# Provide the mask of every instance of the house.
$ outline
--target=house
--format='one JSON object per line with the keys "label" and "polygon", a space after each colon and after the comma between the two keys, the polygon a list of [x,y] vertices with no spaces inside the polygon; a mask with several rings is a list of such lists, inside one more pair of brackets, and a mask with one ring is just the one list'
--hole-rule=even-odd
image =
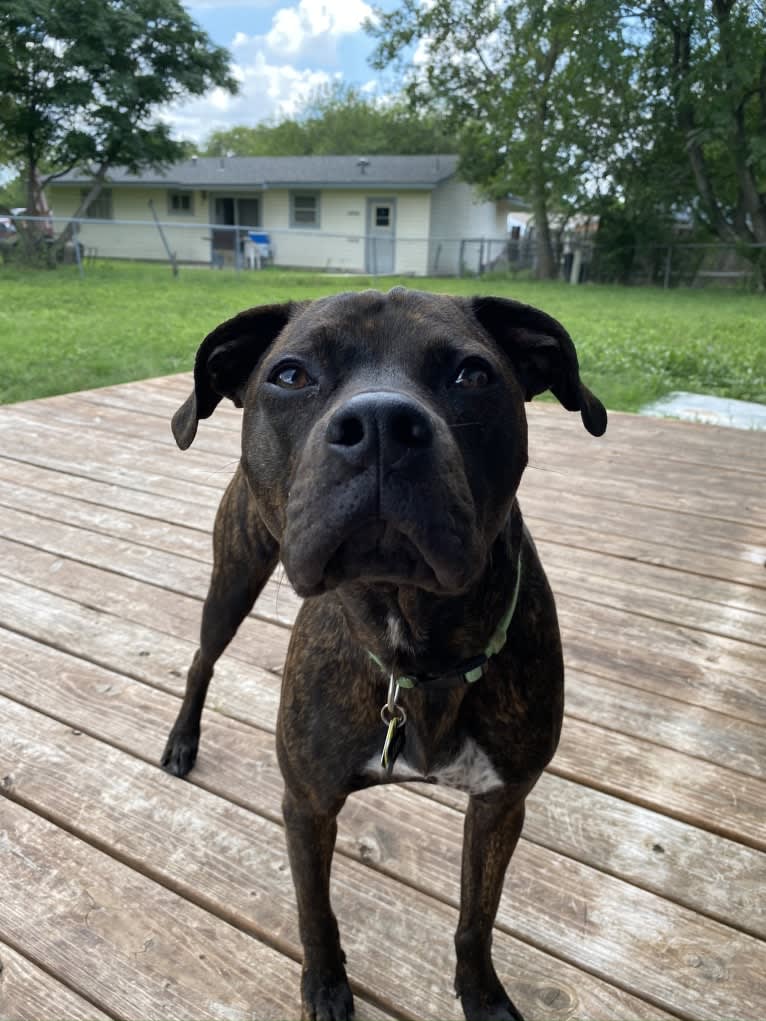
{"label": "house", "polygon": [[[150,209],[150,201],[179,262],[243,265],[245,240],[252,231],[268,235],[269,253],[275,265],[378,274],[454,274],[464,270],[478,271],[501,254],[508,237],[508,201],[482,201],[470,185],[458,179],[456,155],[374,156],[367,158],[349,155],[292,157],[193,157],[160,171],[146,170],[137,175],[120,168],[111,171],[106,188],[91,206],[80,230],[80,241],[100,256],[141,259],[162,259],[166,255]],[[73,215],[90,180],[82,171],[71,171],[51,184],[50,193],[56,219]]]}

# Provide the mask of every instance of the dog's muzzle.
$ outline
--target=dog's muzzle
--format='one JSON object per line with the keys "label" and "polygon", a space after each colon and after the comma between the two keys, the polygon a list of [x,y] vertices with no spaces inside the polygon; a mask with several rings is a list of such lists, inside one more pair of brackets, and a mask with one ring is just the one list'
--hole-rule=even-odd
{"label": "dog's muzzle", "polygon": [[287,526],[282,545],[282,558],[291,581],[299,593],[307,596],[356,578],[412,584],[435,591],[458,591],[469,582],[479,561],[473,504],[458,451],[448,432],[416,398],[398,391],[379,390],[358,392],[336,408],[318,428],[307,450],[305,470],[298,470],[288,505]]}

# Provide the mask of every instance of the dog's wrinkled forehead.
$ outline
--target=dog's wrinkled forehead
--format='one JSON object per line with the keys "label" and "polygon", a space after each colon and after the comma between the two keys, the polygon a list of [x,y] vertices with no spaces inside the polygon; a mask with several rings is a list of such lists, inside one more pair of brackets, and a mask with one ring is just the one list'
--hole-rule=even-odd
{"label": "dog's wrinkled forehead", "polygon": [[339,294],[312,302],[299,316],[292,320],[275,347],[282,349],[288,346],[297,353],[309,349],[334,360],[352,354],[361,359],[385,360],[395,347],[398,358],[405,357],[409,349],[415,357],[427,346],[438,346],[457,339],[480,339],[481,335],[471,323],[463,308],[451,297],[397,288],[385,294],[375,291]]}

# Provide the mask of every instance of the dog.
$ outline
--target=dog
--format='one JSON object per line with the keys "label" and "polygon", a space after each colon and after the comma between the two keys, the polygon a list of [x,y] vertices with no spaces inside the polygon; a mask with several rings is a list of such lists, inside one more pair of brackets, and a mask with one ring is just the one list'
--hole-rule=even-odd
{"label": "dog", "polygon": [[521,1019],[491,964],[491,934],[506,869],[523,827],[525,799],[557,748],[563,713],[563,659],[553,597],[516,497],[527,458],[526,402],[547,389],[597,437],[607,429],[606,410],[581,381],[575,347],[561,323],[538,309],[509,299],[436,295],[397,287],[385,294],[371,291],[252,308],[221,324],[205,338],[195,357],[193,391],[172,419],[172,431],[181,450],[191,445],[199,425],[225,397],[243,409],[242,459],[222,499],[215,525],[212,579],[202,614],[200,646],[189,669],[185,696],[162,758],[163,767],[179,777],[189,773],[197,755],[202,707],[214,666],[280,559],[296,592],[304,598],[289,643],[277,727],[277,753],[285,784],[283,811],[303,947],[302,1012],[311,1021],[342,1021],[353,1017],[353,1000],[328,887],[338,814],[349,794],[373,784],[415,780],[445,784],[470,794],[465,822],[460,913],[457,931],[455,989],[468,1019]]}

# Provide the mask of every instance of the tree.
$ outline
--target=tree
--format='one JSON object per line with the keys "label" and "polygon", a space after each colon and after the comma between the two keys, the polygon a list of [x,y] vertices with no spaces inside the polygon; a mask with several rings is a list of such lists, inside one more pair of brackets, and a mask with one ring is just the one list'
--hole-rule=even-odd
{"label": "tree", "polygon": [[369,155],[388,154],[409,155],[454,152],[455,148],[454,136],[449,132],[442,118],[432,113],[412,109],[403,96],[378,101],[363,94],[352,86],[336,83],[314,93],[309,99],[302,112],[312,143],[312,151],[318,154],[348,154],[362,152]]}
{"label": "tree", "polygon": [[210,134],[202,148],[202,154],[209,156],[255,156],[310,155],[311,145],[305,126],[293,118],[271,123],[262,123],[251,126],[239,125],[232,128],[215,131]]}
{"label": "tree", "polygon": [[460,172],[491,198],[513,192],[531,201],[538,241],[538,272],[541,277],[555,276],[556,268],[550,214],[564,214],[576,207],[609,152],[623,92],[628,89],[630,62],[623,48],[616,5],[600,0],[520,0],[502,5],[493,0],[435,0],[425,5],[416,0],[406,0],[393,12],[378,11],[367,29],[378,40],[372,63],[380,69],[392,64],[400,70],[412,106],[441,113],[460,138]]}
{"label": "tree", "polygon": [[414,113],[403,99],[384,102],[373,100],[352,86],[336,84],[312,95],[294,117],[268,124],[259,124],[252,127],[239,126],[231,129],[212,133],[205,144],[204,153],[208,155],[337,155],[363,153],[367,155],[392,154],[442,153],[455,151],[455,142],[440,119],[432,114]]}
{"label": "tree", "polygon": [[[82,216],[101,190],[111,167],[119,164],[135,171],[146,166],[160,167],[181,157],[186,144],[172,140],[169,127],[156,119],[160,107],[183,96],[200,95],[216,84],[233,93],[238,86],[228,70],[228,54],[195,25],[179,0],[0,0],[0,132],[6,161],[23,169],[29,215],[46,214],[43,189],[50,180],[77,166],[89,166],[94,178],[74,217]],[[70,235],[70,228],[58,239],[61,245]],[[46,175],[43,168],[53,166],[58,170]]]}
{"label": "tree", "polygon": [[[766,245],[766,16],[763,5],[745,0],[650,0],[637,6],[628,3],[623,10],[627,23],[642,40],[638,84],[644,98],[646,138],[672,135],[678,166],[687,166],[693,186],[689,202],[697,216],[723,241],[746,245]],[[761,287],[766,276],[766,249],[743,248],[759,268]]]}

